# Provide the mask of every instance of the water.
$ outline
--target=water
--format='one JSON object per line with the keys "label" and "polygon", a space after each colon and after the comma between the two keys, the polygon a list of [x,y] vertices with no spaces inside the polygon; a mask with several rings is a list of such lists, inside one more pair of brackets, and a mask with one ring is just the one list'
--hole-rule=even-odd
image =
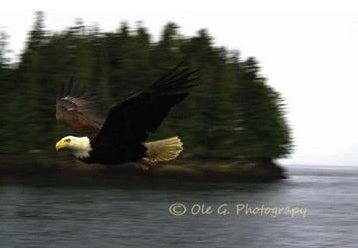
{"label": "water", "polygon": [[[129,181],[122,182],[104,181],[96,182],[92,179],[78,183],[54,182],[50,180],[39,183],[7,183],[0,186],[0,247],[186,247],[357,247],[358,239],[358,169],[345,167],[313,167],[288,167],[289,179],[268,183],[217,183],[166,181]],[[286,207],[307,209],[307,216],[297,215],[293,217],[289,215],[252,214],[241,212],[237,215],[235,211],[236,204],[246,204],[250,207]],[[231,213],[224,216],[214,211],[210,214],[201,214],[196,212],[201,204],[214,209],[223,204]],[[186,204],[187,212],[181,216],[172,216],[167,209],[174,203]],[[193,213],[191,208],[194,204]]]}

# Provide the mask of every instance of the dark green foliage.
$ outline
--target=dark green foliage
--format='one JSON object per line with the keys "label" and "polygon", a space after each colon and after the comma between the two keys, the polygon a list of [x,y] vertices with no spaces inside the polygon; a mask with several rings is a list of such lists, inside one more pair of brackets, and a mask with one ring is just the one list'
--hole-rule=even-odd
{"label": "dark green foliage", "polygon": [[122,23],[116,32],[102,33],[95,27],[87,27],[79,20],[69,29],[59,33],[49,33],[44,29],[43,14],[38,12],[25,49],[17,65],[9,64],[5,58],[5,37],[1,37],[0,56],[0,102],[2,110],[0,117],[0,152],[23,152],[36,149],[51,151],[57,139],[70,134],[71,130],[55,120],[55,101],[58,89],[73,76],[76,82],[85,85],[96,94],[105,111],[130,95],[147,87],[162,74],[180,62],[185,61],[191,67],[199,70],[199,86],[193,89],[187,100],[174,108],[152,139],[177,135],[183,139],[186,153],[197,156],[222,158],[229,157],[256,158],[279,158],[288,155],[291,149],[290,132],[285,120],[283,102],[278,93],[267,84],[265,79],[260,76],[257,62],[252,58],[242,61],[237,52],[230,52],[223,48],[214,46],[211,38],[206,30],[201,30],[193,37],[184,37],[178,33],[178,26],[171,22],[165,26],[158,42],[152,42],[147,30],[139,22],[133,30],[126,23]]}

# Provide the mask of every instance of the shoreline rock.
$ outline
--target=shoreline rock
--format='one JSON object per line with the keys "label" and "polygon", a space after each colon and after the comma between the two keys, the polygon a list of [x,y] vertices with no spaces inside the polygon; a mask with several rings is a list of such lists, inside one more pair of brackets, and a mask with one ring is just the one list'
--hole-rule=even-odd
{"label": "shoreline rock", "polygon": [[177,179],[184,180],[235,181],[239,182],[244,181],[269,181],[286,178],[285,171],[282,167],[273,163],[266,165],[257,162],[236,160],[211,160],[205,161],[185,159],[181,159],[165,164],[158,165],[149,171],[145,171],[141,169],[139,164],[131,163],[121,165],[111,166],[102,165],[98,164],[90,165],[85,164],[71,157],[67,157],[38,153],[34,154],[19,154],[15,155],[5,154],[0,154],[0,181],[5,182],[14,179],[23,179],[36,178],[40,180],[49,176],[57,178],[74,178],[92,177],[101,178],[114,178],[118,179],[125,178],[156,178]]}

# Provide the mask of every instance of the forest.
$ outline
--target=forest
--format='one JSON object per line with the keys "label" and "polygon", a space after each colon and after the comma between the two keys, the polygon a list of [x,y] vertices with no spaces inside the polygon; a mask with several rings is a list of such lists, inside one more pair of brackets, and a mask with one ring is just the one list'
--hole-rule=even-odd
{"label": "forest", "polygon": [[[12,62],[8,59],[6,34],[0,34],[0,154],[16,154],[32,152],[54,153],[54,146],[57,140],[72,132],[63,124],[56,121],[55,114],[56,97],[61,86],[73,76],[76,83],[86,87],[97,96],[103,111],[107,111],[113,106],[132,94],[146,88],[164,73],[183,61],[194,69],[198,69],[198,86],[191,90],[188,99],[174,108],[159,129],[158,133],[152,135],[151,139],[178,136],[185,142],[183,156],[202,158],[273,159],[287,157],[292,149],[292,141],[285,115],[285,104],[279,93],[267,84],[267,79],[260,74],[260,65],[254,57],[241,58],[239,51],[233,51],[214,45],[214,40],[206,29],[199,30],[192,38],[181,35],[179,26],[174,23],[167,23],[163,28],[159,39],[155,42],[143,23],[138,22],[134,27],[122,22],[114,32],[102,32],[97,26],[85,26],[81,20],[77,20],[73,26],[59,32],[52,32],[45,29],[45,18],[43,12],[37,12],[24,49],[16,62]],[[233,30],[233,35],[240,30]]]}

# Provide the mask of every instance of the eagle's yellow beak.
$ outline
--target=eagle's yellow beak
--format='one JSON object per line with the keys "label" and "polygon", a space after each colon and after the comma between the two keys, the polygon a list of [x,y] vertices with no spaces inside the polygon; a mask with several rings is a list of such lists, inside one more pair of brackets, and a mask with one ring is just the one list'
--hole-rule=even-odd
{"label": "eagle's yellow beak", "polygon": [[69,146],[69,142],[63,141],[65,140],[61,140],[57,142],[55,148],[56,146],[56,150],[59,151],[61,149],[65,148]]}

